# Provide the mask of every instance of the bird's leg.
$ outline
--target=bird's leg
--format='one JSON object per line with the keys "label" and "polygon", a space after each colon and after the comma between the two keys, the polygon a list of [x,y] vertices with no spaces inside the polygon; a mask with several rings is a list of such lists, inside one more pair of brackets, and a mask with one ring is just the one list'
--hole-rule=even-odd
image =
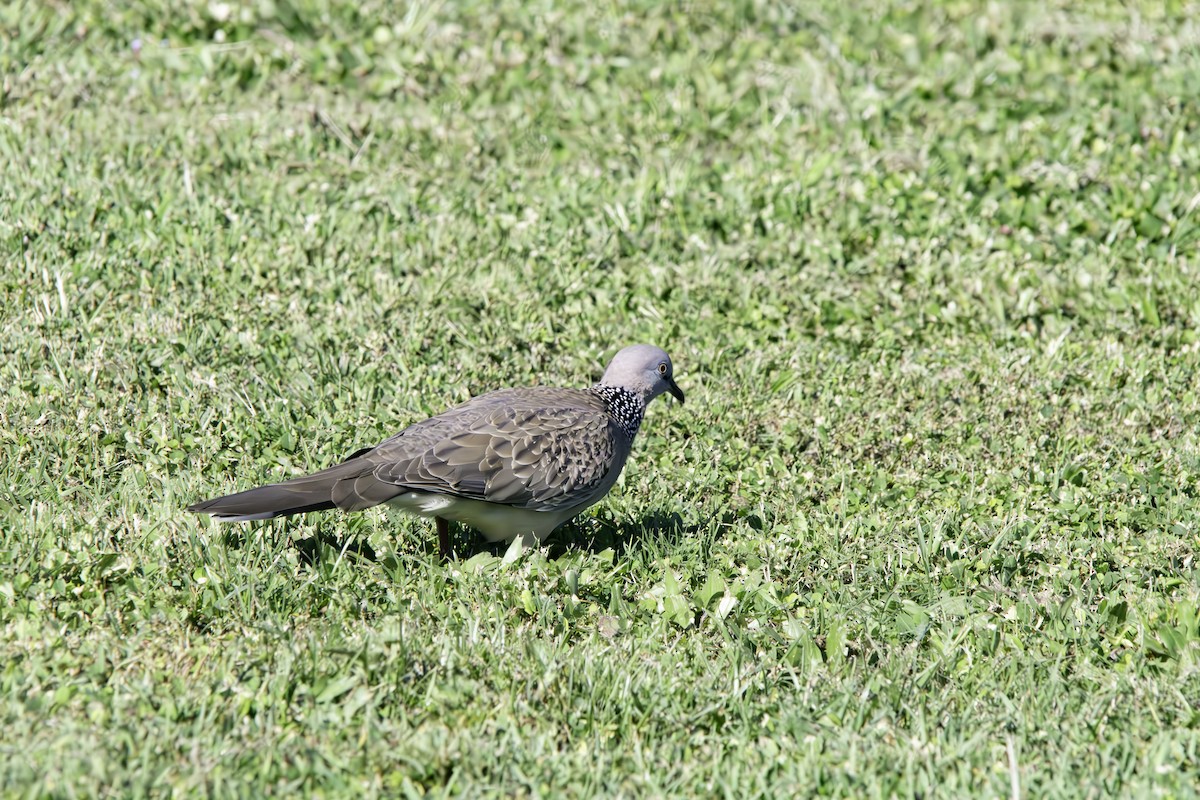
{"label": "bird's leg", "polygon": [[451,542],[448,521],[440,517],[435,518],[438,537],[440,555],[443,561],[449,561],[451,554]]}

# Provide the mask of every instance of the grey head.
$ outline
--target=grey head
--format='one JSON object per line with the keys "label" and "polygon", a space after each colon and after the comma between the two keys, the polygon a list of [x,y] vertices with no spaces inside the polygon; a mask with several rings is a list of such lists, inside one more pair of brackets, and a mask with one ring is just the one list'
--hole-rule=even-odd
{"label": "grey head", "polygon": [[666,351],[651,345],[639,344],[623,348],[612,358],[601,379],[600,385],[624,389],[637,395],[647,404],[662,393],[668,392],[680,402],[684,403],[684,395],[673,379],[673,368],[671,360]]}

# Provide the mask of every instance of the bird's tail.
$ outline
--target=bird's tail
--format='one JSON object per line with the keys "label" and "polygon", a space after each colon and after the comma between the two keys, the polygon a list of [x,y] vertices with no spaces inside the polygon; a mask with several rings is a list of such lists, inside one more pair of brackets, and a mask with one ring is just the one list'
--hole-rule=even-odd
{"label": "bird's tail", "polygon": [[371,476],[372,464],[354,455],[347,461],[316,473],[279,483],[259,487],[194,504],[187,508],[189,512],[210,514],[216,520],[226,522],[262,520],[327,509],[359,510],[385,501],[401,491],[398,487],[382,484]]}
{"label": "bird's tail", "polygon": [[320,499],[321,493],[314,491],[297,492],[285,484],[274,484],[256,488],[194,504],[187,508],[189,512],[210,514],[214,519],[223,522],[236,522],[268,519],[308,512],[335,508],[330,491],[323,492],[326,499]]}

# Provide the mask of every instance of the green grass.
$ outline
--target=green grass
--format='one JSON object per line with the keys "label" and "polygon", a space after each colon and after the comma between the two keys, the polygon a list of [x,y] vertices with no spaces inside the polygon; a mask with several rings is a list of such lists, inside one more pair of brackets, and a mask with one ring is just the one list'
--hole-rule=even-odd
{"label": "green grass", "polygon": [[[3,796],[436,796],[1011,797],[1193,796],[1200,781],[1200,393],[1200,5],[1167,0],[700,2],[657,4],[274,2],[18,2],[0,7],[0,788]],[[460,562],[441,565],[428,524],[384,510],[224,528],[181,511],[189,502],[323,466],[474,393],[533,382],[586,386],[620,346],[641,340],[668,348],[688,404],[655,403],[621,485],[547,549],[510,558],[459,532]]]}

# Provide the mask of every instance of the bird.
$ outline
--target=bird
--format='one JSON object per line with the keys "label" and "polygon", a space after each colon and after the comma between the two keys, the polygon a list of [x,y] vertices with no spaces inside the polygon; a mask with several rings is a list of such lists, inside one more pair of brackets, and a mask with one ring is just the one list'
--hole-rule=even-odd
{"label": "bird", "polygon": [[627,460],[649,403],[666,392],[683,404],[685,396],[674,380],[672,360],[662,348],[640,343],[621,349],[611,360],[598,383],[583,389],[539,386],[503,389],[487,393],[408,427],[375,446],[359,450],[343,462],[314,473],[193,504],[186,510],[226,522],[263,520],[337,508],[350,513],[386,503],[410,513],[435,520],[441,559],[451,558],[449,521],[455,521],[479,531],[490,543],[520,539],[525,546],[540,544],[551,532],[603,498],[615,484]]}

